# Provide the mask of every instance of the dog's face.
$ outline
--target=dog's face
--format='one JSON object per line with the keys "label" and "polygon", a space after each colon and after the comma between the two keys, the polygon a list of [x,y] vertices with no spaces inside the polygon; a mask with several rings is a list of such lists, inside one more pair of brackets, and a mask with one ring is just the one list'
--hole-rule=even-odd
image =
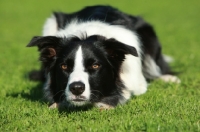
{"label": "dog's face", "polygon": [[56,87],[54,88],[55,94],[62,91],[62,94],[67,101],[75,105],[83,105],[89,102],[98,102],[104,98],[120,92],[117,86],[118,80],[119,82],[120,67],[124,60],[126,54],[131,54],[135,56],[138,56],[136,49],[121,43],[113,39],[107,39],[107,40],[103,37],[95,35],[83,40],[76,38],[62,38],[50,36],[44,37],[34,37],[31,41],[28,46],[33,46],[37,45],[41,54],[40,55],[40,59],[47,72],[51,75],[51,83],[54,83]]}

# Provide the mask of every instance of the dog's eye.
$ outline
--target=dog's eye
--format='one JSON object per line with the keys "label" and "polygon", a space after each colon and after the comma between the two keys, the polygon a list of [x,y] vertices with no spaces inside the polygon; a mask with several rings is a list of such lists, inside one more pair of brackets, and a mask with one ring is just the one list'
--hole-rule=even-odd
{"label": "dog's eye", "polygon": [[67,65],[66,64],[62,64],[61,67],[64,71],[65,70],[67,69]]}
{"label": "dog's eye", "polygon": [[96,63],[92,65],[92,69],[98,69],[100,66],[101,65]]}

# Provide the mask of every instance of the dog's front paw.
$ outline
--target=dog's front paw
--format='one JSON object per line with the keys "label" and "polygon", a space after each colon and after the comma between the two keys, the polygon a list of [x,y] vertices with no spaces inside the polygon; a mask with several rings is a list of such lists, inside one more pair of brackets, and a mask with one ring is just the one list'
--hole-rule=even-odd
{"label": "dog's front paw", "polygon": [[181,81],[177,76],[169,75],[163,75],[158,78],[159,79],[160,79],[164,81],[165,82],[179,83],[181,83]]}
{"label": "dog's front paw", "polygon": [[104,103],[98,102],[100,103],[96,103],[95,106],[99,108],[101,110],[107,110],[114,109],[114,107],[110,105]]}
{"label": "dog's front paw", "polygon": [[59,108],[59,103],[54,103],[50,105],[49,108],[52,109]]}

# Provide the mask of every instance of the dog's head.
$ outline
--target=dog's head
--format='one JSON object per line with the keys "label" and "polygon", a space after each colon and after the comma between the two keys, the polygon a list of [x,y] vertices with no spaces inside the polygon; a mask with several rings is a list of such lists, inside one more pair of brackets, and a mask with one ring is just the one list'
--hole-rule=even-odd
{"label": "dog's head", "polygon": [[119,78],[121,64],[123,63],[126,54],[130,54],[135,56],[139,56],[135,48],[122,43],[114,39],[107,39],[101,36],[95,35],[82,40],[76,37],[64,38],[52,36],[38,37],[34,37],[31,41],[27,46],[29,47],[34,46],[38,46],[40,53],[40,59],[47,73],[50,73],[51,78],[50,82],[55,86],[53,89],[54,94],[61,92],[65,95],[65,99],[75,105],[82,105],[88,102],[99,102],[102,98],[110,96],[119,92],[118,84],[124,82],[120,82],[120,76]]}

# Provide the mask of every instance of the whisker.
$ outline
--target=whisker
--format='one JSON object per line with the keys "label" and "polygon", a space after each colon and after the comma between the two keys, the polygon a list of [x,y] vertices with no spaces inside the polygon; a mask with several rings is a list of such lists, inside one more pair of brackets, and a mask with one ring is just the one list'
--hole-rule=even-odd
{"label": "whisker", "polygon": [[99,96],[94,95],[96,94],[91,93],[91,96],[92,94],[94,98],[95,96],[95,99],[91,98],[90,101],[92,101],[99,98],[97,97]]}
{"label": "whisker", "polygon": [[104,95],[98,90],[91,90],[92,93],[93,91],[96,92],[100,93],[103,97]]}
{"label": "whisker", "polygon": [[62,101],[62,97],[65,97],[65,93],[62,93],[59,99],[59,101]]}

